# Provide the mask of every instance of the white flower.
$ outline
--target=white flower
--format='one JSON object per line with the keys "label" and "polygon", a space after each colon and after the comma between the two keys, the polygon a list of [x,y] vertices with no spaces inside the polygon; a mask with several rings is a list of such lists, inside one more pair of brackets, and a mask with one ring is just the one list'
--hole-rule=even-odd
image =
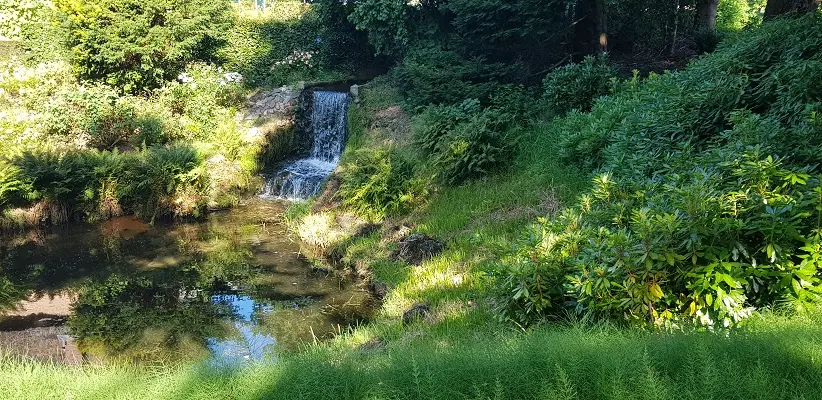
{"label": "white flower", "polygon": [[194,78],[193,78],[186,73],[184,72],[178,76],[178,80],[182,83],[185,84],[190,83],[194,81]]}

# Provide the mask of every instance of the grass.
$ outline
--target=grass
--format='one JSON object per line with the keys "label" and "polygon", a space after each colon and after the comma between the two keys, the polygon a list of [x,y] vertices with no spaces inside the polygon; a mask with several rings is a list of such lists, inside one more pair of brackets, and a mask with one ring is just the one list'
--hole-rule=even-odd
{"label": "grass", "polygon": [[0,364],[0,398],[29,399],[321,399],[721,399],[766,399],[819,398],[818,388],[822,385],[822,319],[818,315],[800,319],[772,316],[755,321],[746,329],[724,336],[711,333],[665,334],[586,324],[574,324],[521,333],[502,330],[410,331],[403,338],[377,350],[357,350],[345,345],[345,340],[311,348],[303,354],[291,356],[274,365],[259,365],[237,370],[215,370],[202,367],[173,368],[154,371],[123,367],[95,367],[75,368],[46,365],[8,359]]}

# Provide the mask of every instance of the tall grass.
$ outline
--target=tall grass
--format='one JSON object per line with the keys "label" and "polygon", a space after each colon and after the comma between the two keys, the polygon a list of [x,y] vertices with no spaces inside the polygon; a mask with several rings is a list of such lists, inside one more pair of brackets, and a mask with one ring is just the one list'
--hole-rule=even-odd
{"label": "tall grass", "polygon": [[0,365],[0,398],[19,399],[316,399],[751,399],[818,398],[822,377],[822,318],[818,315],[803,319],[786,319],[772,315],[754,322],[746,329],[727,335],[710,333],[668,334],[576,324],[524,333],[500,331],[427,332],[392,343],[386,349],[365,351],[350,348],[341,344],[314,347],[302,354],[286,357],[276,364],[263,364],[235,370],[216,370],[203,367],[177,367],[156,371],[120,366],[72,368],[5,358]]}

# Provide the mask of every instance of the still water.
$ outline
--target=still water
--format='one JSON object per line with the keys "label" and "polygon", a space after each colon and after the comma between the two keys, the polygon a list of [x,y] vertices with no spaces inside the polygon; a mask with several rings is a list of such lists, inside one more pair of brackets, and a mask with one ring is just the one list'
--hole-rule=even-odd
{"label": "still water", "polygon": [[374,308],[374,299],[354,278],[313,268],[299,253],[299,244],[292,241],[280,219],[285,203],[255,199],[230,211],[212,214],[206,221],[150,226],[128,216],[98,224],[78,224],[0,238],[0,351],[66,363],[97,362],[115,358],[145,363],[203,359],[212,364],[235,364],[276,358],[277,350],[292,350],[311,342],[328,339],[350,326],[368,320]]}

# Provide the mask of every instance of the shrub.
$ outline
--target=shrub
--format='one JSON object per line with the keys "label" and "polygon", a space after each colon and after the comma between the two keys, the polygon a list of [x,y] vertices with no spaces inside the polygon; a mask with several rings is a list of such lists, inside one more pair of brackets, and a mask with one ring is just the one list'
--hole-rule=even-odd
{"label": "shrub", "polygon": [[111,89],[103,86],[89,87],[71,88],[64,89],[51,98],[45,107],[44,127],[48,133],[63,136],[69,141],[80,148],[90,147],[102,150],[111,150],[115,148],[134,149],[142,144],[149,145],[168,142],[172,137],[174,129],[166,120],[170,120],[163,110],[141,98],[129,96],[119,96]]}
{"label": "shrub", "polygon": [[335,0],[320,0],[312,3],[311,13],[319,28],[319,45],[318,52],[323,64],[327,66],[348,66],[353,67],[369,65],[373,63],[375,50],[369,45],[367,33],[359,30],[350,21],[350,17],[356,6],[356,2],[342,2]]}
{"label": "shrub", "polygon": [[403,1],[391,0],[367,0],[357,3],[349,18],[355,25],[357,29],[368,33],[369,40],[378,54],[400,56],[406,51],[412,40],[412,33],[414,29],[414,20],[419,11],[420,6],[414,6]]}
{"label": "shrub", "polygon": [[448,105],[457,104],[466,99],[478,99],[485,104],[501,83],[507,80],[517,66],[487,63],[481,58],[465,59],[454,51],[446,50],[436,46],[422,46],[412,52],[404,59],[397,72],[400,87],[407,99],[408,104],[413,108],[431,105]]}
{"label": "shrub", "polygon": [[126,172],[124,177],[129,183],[123,192],[124,202],[140,216],[149,218],[152,222],[159,217],[172,216],[172,217],[199,216],[205,201],[204,197],[207,181],[201,159],[195,150],[187,146],[172,146],[168,147],[155,147],[131,156],[130,167]]}
{"label": "shrub", "polygon": [[158,102],[168,109],[173,115],[178,116],[182,135],[186,139],[204,140],[210,137],[213,132],[224,119],[226,113],[238,108],[245,102],[247,90],[243,85],[244,76],[236,72],[228,71],[212,65],[200,63],[192,63],[173,81],[168,83],[156,92]]}
{"label": "shrub", "polygon": [[384,149],[362,149],[354,153],[351,161],[343,164],[342,180],[338,195],[343,201],[343,205],[356,211],[361,215],[379,220],[409,210],[414,205],[418,203],[425,194],[423,182],[414,176],[414,169],[412,161],[396,150]]}
{"label": "shrub", "polygon": [[606,56],[595,57],[589,56],[581,64],[571,64],[561,67],[547,75],[544,81],[544,95],[552,112],[558,115],[563,115],[572,110],[589,111],[597,98],[609,93],[612,85],[612,81],[615,77],[615,70],[609,65]]}
{"label": "shrub", "polygon": [[36,0],[0,0],[0,7],[3,11],[0,15],[0,39],[10,39],[17,40],[21,39],[21,29],[27,24],[34,20],[39,9],[43,6],[43,2]]}
{"label": "shrub", "polygon": [[[499,286],[508,294],[501,312],[522,324],[529,324],[557,311],[555,305],[562,299],[577,313],[596,319],[610,319],[675,328],[690,324],[716,329],[739,325],[755,311],[769,306],[800,311],[815,307],[822,293],[822,224],[822,189],[820,185],[820,145],[819,98],[808,92],[817,90],[822,39],[820,15],[770,23],[724,44],[683,71],[620,83],[612,96],[602,97],[588,114],[577,111],[554,121],[555,134],[565,135],[565,155],[580,163],[601,167],[592,190],[578,201],[577,206],[557,221],[539,223],[540,239],[513,253],[499,268]],[[564,299],[543,287],[564,279]]]}
{"label": "shrub", "polygon": [[428,155],[434,153],[441,143],[441,140],[460,124],[470,121],[472,117],[481,112],[481,107],[478,100],[474,99],[468,99],[457,105],[451,106],[429,106],[422,113],[412,118],[412,132],[415,146],[421,150],[423,154]]}
{"label": "shrub", "polygon": [[286,2],[274,4],[262,13],[252,15],[242,14],[226,35],[226,44],[217,52],[225,68],[242,73],[250,86],[280,86],[300,81],[336,78],[337,73],[332,71],[344,71],[352,66],[339,61],[357,56],[358,51],[345,47],[336,47],[351,45],[346,40],[346,25],[329,19],[344,13],[337,7],[348,8],[352,6],[340,4],[335,5],[321,4],[310,5]]}
{"label": "shrub", "polygon": [[29,193],[30,189],[23,180],[19,168],[0,159],[0,210],[9,205],[13,205],[19,203]]}
{"label": "shrub", "polygon": [[473,117],[468,121],[458,125],[450,132],[441,139],[432,157],[432,163],[438,180],[451,185],[459,184],[469,179],[483,176],[496,171],[506,166],[513,157],[517,148],[520,131],[515,119],[515,115],[497,109],[489,108]]}
{"label": "shrub", "polygon": [[[682,72],[651,76],[640,84],[636,81],[617,87],[615,95],[601,99],[593,108],[591,113],[562,120],[556,128],[566,136],[564,147],[566,160],[605,167],[610,170],[624,169],[643,176],[664,166],[670,152],[688,146],[698,151],[714,143],[734,123],[730,115],[743,108],[777,121],[788,131],[807,129],[814,124],[817,101],[812,92],[818,89],[818,71],[822,62],[814,49],[822,48],[822,32],[817,16],[811,15],[803,18],[769,23],[747,35],[723,42],[714,54],[702,58]],[[779,140],[770,140],[770,144],[781,146],[780,155],[795,153],[789,147],[802,148],[788,135]],[[807,138],[807,131],[796,138]],[[586,163],[593,158],[598,163]],[[568,120],[569,126],[562,126]]]}
{"label": "shrub", "polygon": [[224,1],[190,0],[169,3],[163,0],[107,0],[103,1],[75,0],[60,0],[55,2],[56,8],[61,11],[70,35],[68,43],[72,50],[72,60],[76,73],[83,79],[100,81],[129,93],[136,93],[160,87],[163,83],[176,77],[189,61],[211,59],[217,46],[221,41],[232,17],[229,3]]}
{"label": "shrub", "polygon": [[523,66],[523,76],[535,71],[541,71],[561,61],[567,53],[567,47],[570,37],[568,27],[573,23],[568,8],[568,3],[560,1],[526,0],[450,0],[444,3],[451,21],[451,27],[459,41],[460,47],[470,54],[482,55],[494,61],[507,62],[521,62]]}

